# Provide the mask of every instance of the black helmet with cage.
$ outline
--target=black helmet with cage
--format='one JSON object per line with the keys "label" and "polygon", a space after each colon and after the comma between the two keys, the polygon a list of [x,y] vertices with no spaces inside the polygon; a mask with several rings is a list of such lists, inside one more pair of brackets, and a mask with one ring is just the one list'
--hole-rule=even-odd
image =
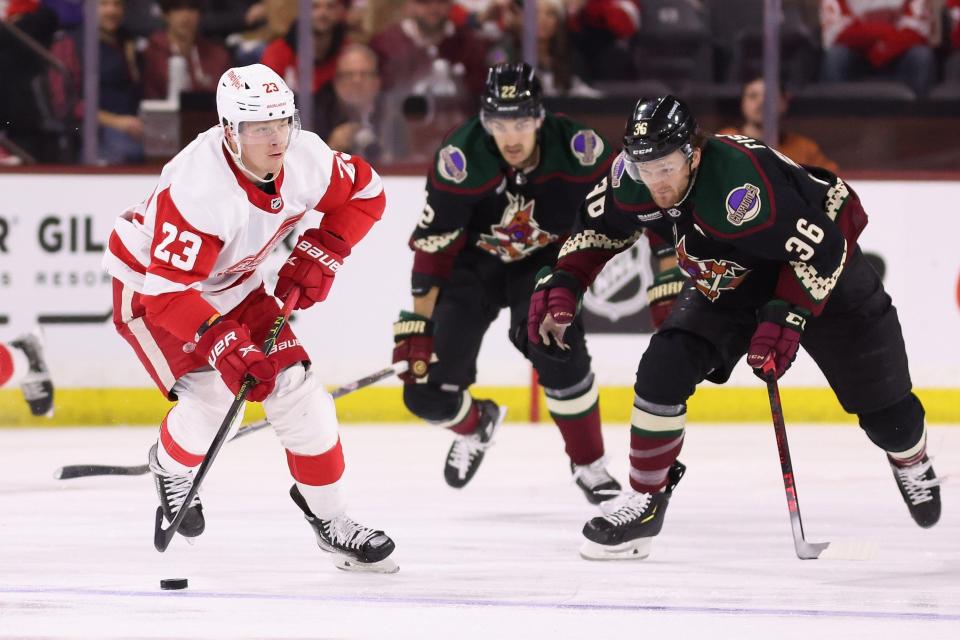
{"label": "black helmet with cage", "polygon": [[623,144],[626,160],[636,163],[645,162],[662,158],[679,149],[690,159],[700,134],[696,120],[686,103],[671,94],[654,98],[642,98],[638,100],[627,122],[623,140]]}
{"label": "black helmet with cage", "polygon": [[494,66],[489,69],[481,100],[480,116],[482,121],[492,118],[506,118],[515,119],[531,117],[540,119],[544,116],[543,97],[542,87],[533,67],[526,63],[507,63]]}

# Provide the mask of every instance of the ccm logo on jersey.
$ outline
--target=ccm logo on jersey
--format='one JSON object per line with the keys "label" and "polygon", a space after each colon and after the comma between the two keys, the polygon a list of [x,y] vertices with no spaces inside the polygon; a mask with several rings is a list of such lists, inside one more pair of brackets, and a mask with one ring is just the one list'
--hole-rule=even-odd
{"label": "ccm logo on jersey", "polygon": [[304,239],[298,243],[297,248],[304,252],[309,256],[317,260],[322,265],[326,266],[333,272],[337,272],[343,263],[337,261],[331,256],[320,248],[310,243],[308,240]]}

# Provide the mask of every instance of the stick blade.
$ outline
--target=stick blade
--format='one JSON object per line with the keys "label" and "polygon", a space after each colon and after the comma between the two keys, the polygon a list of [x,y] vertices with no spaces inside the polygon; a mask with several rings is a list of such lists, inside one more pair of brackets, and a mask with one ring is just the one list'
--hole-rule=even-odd
{"label": "stick blade", "polygon": [[164,516],[162,507],[158,506],[156,513],[154,545],[158,552],[164,552],[168,547],[171,541],[173,535],[172,526],[167,529],[163,529],[163,524]]}
{"label": "stick blade", "polygon": [[814,543],[801,540],[795,540],[795,547],[798,558],[803,560],[812,559],[818,559],[825,550],[829,548],[831,544],[830,542],[818,543]]}

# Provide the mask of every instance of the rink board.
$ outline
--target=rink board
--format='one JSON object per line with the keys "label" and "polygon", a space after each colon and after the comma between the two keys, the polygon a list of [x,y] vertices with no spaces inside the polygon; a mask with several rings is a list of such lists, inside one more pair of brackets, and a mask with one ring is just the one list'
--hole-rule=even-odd
{"label": "rink board", "polygon": [[[0,205],[0,339],[6,339],[39,322],[45,331],[51,368],[61,401],[59,421],[64,424],[154,423],[165,406],[126,343],[115,334],[110,317],[110,280],[100,271],[100,258],[115,216],[151,193],[156,177],[132,175],[14,175],[0,175],[0,190],[6,195]],[[960,254],[955,245],[960,233],[960,217],[943,203],[960,202],[960,182],[858,181],[854,184],[871,218],[860,244],[886,264],[885,285],[894,298],[904,330],[914,383],[927,403],[932,421],[956,422],[960,406],[960,344],[955,338],[960,315]],[[409,275],[413,257],[405,243],[422,210],[423,178],[389,177],[384,179],[388,202],[384,217],[344,264],[328,302],[294,316],[292,326],[310,353],[321,379],[331,386],[357,379],[388,364],[392,346],[391,324],[400,308],[410,308]],[[616,421],[629,413],[629,391],[639,359],[650,337],[646,334],[591,334],[589,343],[598,382],[614,400],[604,404],[605,415]],[[478,386],[493,387],[492,395],[508,397],[518,419],[528,416],[530,368],[507,340],[507,319],[503,313],[487,333],[478,364]],[[762,420],[765,412],[760,384],[744,364],[733,373],[728,394],[705,385],[690,404],[708,420]],[[845,419],[812,361],[802,353],[781,384],[804,394],[795,412],[799,420],[816,421]],[[386,389],[342,401],[344,420],[376,421],[408,419],[396,389]],[[19,398],[0,390],[0,425],[23,424]],[[286,253],[281,249],[267,262],[273,273]]]}

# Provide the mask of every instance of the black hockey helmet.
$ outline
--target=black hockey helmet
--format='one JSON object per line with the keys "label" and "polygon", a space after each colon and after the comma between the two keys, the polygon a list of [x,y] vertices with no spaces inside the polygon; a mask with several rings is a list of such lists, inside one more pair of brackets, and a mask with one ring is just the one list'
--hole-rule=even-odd
{"label": "black hockey helmet", "polygon": [[532,67],[526,63],[507,63],[490,67],[481,99],[481,118],[541,118],[544,114],[542,86]]}
{"label": "black hockey helmet", "polygon": [[661,158],[680,148],[689,159],[693,154],[692,138],[698,131],[698,125],[686,103],[672,95],[667,95],[659,97],[639,99],[636,104],[627,123],[623,140],[623,147],[628,160],[635,162],[644,162]]}

